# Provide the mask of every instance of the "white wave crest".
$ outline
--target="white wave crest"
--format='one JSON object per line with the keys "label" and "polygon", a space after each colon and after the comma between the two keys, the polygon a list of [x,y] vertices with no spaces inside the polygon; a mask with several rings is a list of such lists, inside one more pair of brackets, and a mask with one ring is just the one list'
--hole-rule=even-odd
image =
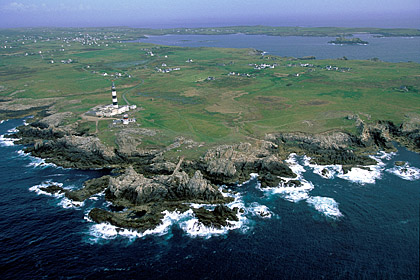
{"label": "white wave crest", "polygon": [[374,165],[366,166],[363,168],[355,167],[351,168],[351,170],[345,174],[341,173],[337,175],[337,177],[356,183],[363,185],[364,184],[373,184],[377,181],[376,180],[381,178],[382,176],[382,171],[384,170],[383,165]]}
{"label": "white wave crest", "polygon": [[[243,233],[249,229],[247,225],[249,220],[245,217],[246,211],[245,206],[240,193],[227,192],[223,192],[223,187],[219,188],[223,196],[228,197],[233,197],[234,201],[226,205],[231,209],[236,207],[239,209],[243,209],[244,211],[239,211],[237,215],[238,221],[227,221],[228,225],[220,228],[208,227],[201,223],[194,215],[192,209],[190,218],[184,220],[179,223],[180,228],[185,232],[191,237],[200,237],[209,238],[216,235],[222,235],[226,234],[231,230],[241,229]],[[204,205],[194,205],[194,208],[198,208],[202,206],[210,210],[214,209],[215,205],[211,206],[203,204]]]}
{"label": "white wave crest", "polygon": [[6,135],[0,135],[0,146],[13,146],[16,144],[13,142],[20,140],[17,138],[8,138],[4,136]]}
{"label": "white wave crest", "polygon": [[250,179],[242,183],[237,185],[239,187],[244,185],[248,183],[259,176],[259,174],[257,173],[250,173]]}
{"label": "white wave crest", "polygon": [[338,207],[338,204],[333,198],[327,197],[314,196],[307,199],[306,201],[309,205],[313,207],[318,211],[322,213],[327,217],[336,219],[343,216]]}
{"label": "white wave crest", "polygon": [[396,166],[390,169],[387,169],[386,171],[395,175],[405,180],[413,181],[418,180],[420,179],[420,169],[415,167],[410,167],[408,163],[406,163],[402,166]]}
{"label": "white wave crest", "polygon": [[[171,212],[167,211],[161,212],[165,215],[161,222],[156,228],[147,230],[141,233],[137,231],[122,228],[111,225],[108,223],[93,224],[90,228],[89,233],[91,237],[92,235],[91,241],[96,242],[101,239],[114,239],[120,236],[131,238],[139,238],[143,237],[147,235],[154,235],[161,236],[167,234],[173,224],[183,219],[190,218],[192,214],[192,210],[189,210],[181,214],[179,211],[175,211]],[[91,223],[92,221],[87,214],[84,219]]]}
{"label": "white wave crest", "polygon": [[56,186],[62,187],[63,185],[64,184],[50,181],[46,181],[38,185],[35,185],[29,188],[29,192],[30,191],[37,193],[39,195],[44,195],[56,197],[62,197],[65,195],[62,193],[50,193],[43,190],[41,189],[54,185],[58,185]]}
{"label": "white wave crest", "polygon": [[251,203],[250,207],[248,207],[248,210],[252,215],[257,216],[261,218],[267,219],[272,218],[272,216],[275,214],[271,211],[270,211],[268,207],[264,205],[261,205],[256,202],[252,202],[254,203]]}
{"label": "white wave crest", "polygon": [[[304,167],[297,162],[297,157],[295,153],[292,153],[286,161],[289,167],[297,176],[296,178],[288,178],[282,177],[283,182],[282,182],[276,187],[267,187],[265,188],[257,187],[262,191],[266,193],[273,194],[279,194],[285,199],[292,202],[298,202],[306,199],[309,197],[309,193],[314,187],[313,183],[304,179],[302,175],[305,171]],[[296,180],[300,182],[300,186],[290,186],[288,183],[292,180]]]}
{"label": "white wave crest", "polygon": [[349,170],[345,175],[343,171],[342,165],[319,165],[310,163],[310,157],[305,157],[305,166],[312,168],[314,173],[322,177],[329,179],[336,177],[356,183],[361,184],[374,184],[377,180],[381,178],[383,173],[385,164],[382,160],[389,160],[397,154],[394,152],[388,153],[381,151],[376,154],[369,157],[373,159],[378,163],[375,165],[371,165],[360,167],[354,167]]}
{"label": "white wave crest", "polygon": [[[96,224],[92,225],[89,232],[92,237],[91,241],[97,242],[100,239],[113,239],[118,236],[122,236],[130,238],[139,238],[148,235],[153,235],[162,236],[168,234],[172,226],[176,224],[190,237],[200,237],[209,238],[213,236],[226,234],[228,231],[241,228],[244,232],[247,231],[247,219],[244,213],[239,212],[237,215],[239,221],[228,221],[228,225],[221,228],[207,227],[196,218],[192,209],[181,213],[178,211],[168,212],[170,211],[163,211],[164,217],[161,223],[156,228],[147,230],[142,233],[132,230],[125,229],[114,226],[107,223]],[[230,196],[235,198],[235,200],[227,205],[230,208],[238,207],[240,209],[244,209],[244,205],[242,201],[239,193],[234,194],[230,193],[223,193],[224,196]],[[189,204],[191,207],[196,208],[205,207],[211,210],[215,207],[215,205],[205,204]],[[86,214],[85,219],[89,222],[93,222]]]}
{"label": "white wave crest", "polygon": [[[45,162],[45,159],[35,157],[31,156],[30,155],[31,162],[26,166],[31,167],[35,167],[35,168],[39,167],[43,168],[50,167],[56,167],[58,166],[53,163],[49,163]],[[23,155],[28,155],[24,153],[23,153]]]}
{"label": "white wave crest", "polygon": [[65,209],[73,208],[74,209],[79,209],[84,206],[84,202],[74,201],[65,197],[63,197],[58,204],[60,206],[64,208]]}

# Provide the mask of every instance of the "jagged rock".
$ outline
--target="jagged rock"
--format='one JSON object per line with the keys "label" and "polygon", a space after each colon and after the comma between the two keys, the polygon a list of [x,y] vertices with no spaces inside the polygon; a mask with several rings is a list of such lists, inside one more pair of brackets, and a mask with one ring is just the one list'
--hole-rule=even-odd
{"label": "jagged rock", "polygon": [[208,178],[215,182],[224,184],[235,183],[239,181],[244,181],[248,179],[250,173],[272,173],[279,176],[290,177],[294,177],[293,173],[276,155],[278,148],[277,144],[267,141],[258,141],[254,146],[249,143],[243,143],[236,145],[225,145],[217,147],[208,151],[201,161],[202,170]]}
{"label": "jagged rock", "polygon": [[41,190],[51,194],[56,194],[65,193],[66,191],[66,190],[59,186],[54,184],[50,185],[46,187],[40,187]]}
{"label": "jagged rock", "polygon": [[228,221],[238,221],[237,212],[238,214],[238,208],[236,207],[232,209],[224,205],[217,205],[213,211],[204,209],[203,207],[197,209],[193,209],[194,214],[200,222],[207,226],[218,228],[229,225]]}
{"label": "jagged rock", "polygon": [[201,172],[197,170],[192,178],[187,181],[186,185],[185,183],[179,184],[177,188],[176,187],[176,192],[178,196],[184,199],[198,199],[211,202],[218,201],[222,201],[223,197],[221,193],[214,187],[210,184],[209,184],[207,180],[203,178],[203,176]]}
{"label": "jagged rock", "polygon": [[313,147],[312,149],[316,148],[321,149],[330,149],[334,150],[339,149],[344,149],[357,142],[356,138],[346,133],[342,132],[336,132],[321,134],[311,134],[299,132],[294,133],[286,133],[274,134],[268,135],[268,138],[275,139],[276,143],[279,145],[290,143],[298,143],[299,146],[303,148],[309,148]]}
{"label": "jagged rock", "polygon": [[146,150],[139,148],[140,143],[141,145],[143,137],[152,137],[156,135],[156,131],[148,129],[142,128],[125,128],[120,131],[116,139],[116,143],[118,147],[118,153],[123,157],[129,157],[144,156],[157,153],[156,149],[150,149]]}
{"label": "jagged rock", "polygon": [[265,158],[261,160],[261,171],[264,172],[268,172],[274,175],[285,177],[294,177],[295,175],[289,167],[283,163],[282,162],[279,158],[273,155],[270,156]]}
{"label": "jagged rock", "polygon": [[123,175],[115,178],[111,178],[107,192],[107,198],[119,205],[138,205],[151,202],[174,201],[200,201],[208,203],[221,202],[229,201],[230,199],[224,198],[222,194],[203,177],[200,171],[196,171],[192,179],[184,172],[176,172],[171,175],[165,175],[155,176],[151,179],[147,178],[142,174],[137,173],[132,167],[128,167]]}
{"label": "jagged rock", "polygon": [[103,191],[108,187],[109,183],[110,176],[103,176],[103,177],[91,179],[87,181],[84,182],[84,186],[82,189],[71,191],[67,191],[65,195],[66,195],[66,197],[75,201],[83,201],[90,197]]}
{"label": "jagged rock", "polygon": [[107,196],[114,201],[118,201],[118,204],[142,204],[147,203],[153,201],[163,201],[167,197],[168,193],[168,188],[164,185],[151,179],[145,178],[143,174],[138,174],[131,166],[126,169],[124,174],[118,177],[114,178],[110,178],[109,186],[107,190]]}
{"label": "jagged rock", "polygon": [[153,163],[146,166],[145,169],[147,172],[155,174],[161,174],[168,175],[173,173],[177,165],[171,162],[167,161],[168,162],[163,162]]}
{"label": "jagged rock", "polygon": [[132,229],[142,232],[146,230],[154,228],[160,224],[162,219],[164,216],[162,213],[154,211],[149,213],[149,208],[146,210],[138,210],[119,213],[111,212],[98,208],[94,208],[89,212],[89,216],[94,222],[98,223],[102,223],[106,222],[112,225],[123,228]]}
{"label": "jagged rock", "polygon": [[301,152],[311,157],[313,161],[319,164],[333,164],[358,165],[367,165],[376,163],[374,160],[365,155],[361,155],[353,152],[349,147],[365,147],[359,138],[343,132],[336,132],[321,134],[309,134],[300,132],[298,133],[283,133],[270,135],[269,138],[275,141],[280,146],[281,146],[285,155],[294,152]]}
{"label": "jagged rock", "polygon": [[106,167],[111,166],[120,162],[113,150],[107,147],[96,137],[88,136],[76,136],[72,135],[70,136],[65,136],[55,140],[48,140],[36,141],[36,143],[33,147],[29,147],[25,150],[32,153],[32,155],[44,158],[48,158],[48,161],[52,162],[60,166],[83,169]]}
{"label": "jagged rock", "polygon": [[37,123],[44,126],[45,128],[50,127],[58,127],[62,125],[66,119],[73,117],[74,114],[70,112],[64,112],[60,113],[56,113],[46,117],[38,121]]}

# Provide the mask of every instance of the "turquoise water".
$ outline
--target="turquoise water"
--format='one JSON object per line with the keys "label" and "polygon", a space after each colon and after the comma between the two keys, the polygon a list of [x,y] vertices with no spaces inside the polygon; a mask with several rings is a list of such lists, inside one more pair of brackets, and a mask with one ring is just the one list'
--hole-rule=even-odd
{"label": "turquoise water", "polygon": [[391,62],[406,62],[411,61],[420,63],[420,37],[392,37],[376,38],[372,35],[360,34],[354,36],[369,42],[369,45],[332,45],[327,43],[336,37],[313,37],[291,36],[282,37],[278,36],[252,35],[236,34],[234,35],[177,35],[149,36],[148,39],[140,39],[139,42],[144,42],[165,45],[188,47],[212,47],[235,48],[253,48],[264,51],[270,54],[287,57],[293,57],[314,56],[318,59],[339,58],[345,56],[349,59],[365,59],[378,58],[381,60]]}
{"label": "turquoise water", "polygon": [[[242,185],[227,187],[235,196],[237,205],[241,205],[245,210],[240,223],[233,229],[220,233],[192,230],[185,226],[193,218],[174,214],[167,225],[157,232],[138,237],[128,232],[117,232],[115,228],[104,225],[96,225],[87,219],[87,213],[94,207],[109,208],[102,195],[98,195],[81,205],[73,203],[60,196],[49,196],[39,191],[39,186],[53,182],[61,184],[66,188],[80,188],[84,180],[103,175],[102,171],[83,171],[59,168],[25,154],[21,151],[23,147],[16,145],[2,137],[0,141],[0,179],[0,241],[2,245],[0,252],[0,268],[4,279],[138,279],[419,279],[419,240],[420,156],[400,147],[396,154],[378,153],[375,157],[379,163],[368,171],[355,170],[347,177],[341,174],[338,166],[329,166],[331,179],[324,178],[317,174],[318,166],[310,166],[304,157],[290,156],[288,162],[304,184],[304,188],[292,190],[279,187],[266,190],[260,190],[257,177]],[[21,124],[23,120],[9,120],[0,124],[0,136]],[[408,174],[393,167],[396,160],[408,161]],[[258,212],[264,212],[268,216],[262,217]]]}

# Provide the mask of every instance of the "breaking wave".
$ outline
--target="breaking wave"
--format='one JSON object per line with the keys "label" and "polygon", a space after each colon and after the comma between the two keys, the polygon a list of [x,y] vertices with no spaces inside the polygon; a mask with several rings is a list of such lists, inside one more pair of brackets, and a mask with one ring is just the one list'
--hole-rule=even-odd
{"label": "breaking wave", "polygon": [[382,174],[385,169],[385,164],[382,160],[389,160],[397,154],[393,152],[389,153],[380,150],[376,156],[369,156],[378,163],[375,165],[370,165],[358,167],[353,167],[346,173],[344,173],[342,165],[319,165],[310,163],[310,157],[305,156],[304,165],[310,167],[314,173],[324,178],[328,179],[332,179],[336,177],[356,183],[361,184],[373,184],[382,177]]}
{"label": "breaking wave", "polygon": [[330,218],[334,218],[335,219],[343,216],[338,207],[338,204],[333,198],[327,197],[314,196],[307,199],[306,202],[316,210],[321,213]]}
{"label": "breaking wave", "polygon": [[6,135],[0,135],[0,146],[14,146],[15,144],[14,142],[18,140],[20,139],[14,138],[8,138],[4,136]]}
{"label": "breaking wave", "polygon": [[[259,187],[263,192],[270,194],[279,194],[285,199],[292,202],[298,202],[305,199],[309,198],[309,193],[314,187],[313,183],[304,179],[302,175],[305,171],[304,167],[297,162],[297,158],[296,154],[292,153],[286,161],[288,163],[289,167],[298,177],[292,178],[288,178],[282,177],[283,182],[278,185],[280,186],[263,188]],[[300,186],[289,186],[288,183],[292,180],[297,180],[300,182]]]}
{"label": "breaking wave", "polygon": [[[228,225],[220,228],[216,228],[211,226],[206,226],[196,218],[192,209],[189,210],[182,213],[178,211],[168,212],[170,211],[163,211],[164,217],[160,225],[153,229],[147,230],[141,233],[137,231],[120,228],[106,223],[94,224],[90,227],[89,234],[91,236],[90,241],[97,242],[102,239],[114,239],[119,236],[131,238],[140,238],[149,235],[163,236],[170,233],[172,226],[177,225],[190,237],[196,237],[209,238],[213,236],[228,234],[227,233],[232,230],[241,229],[242,233],[248,231],[248,220],[245,215],[247,211],[238,211],[238,221],[228,221]],[[234,201],[226,205],[230,208],[238,207],[238,209],[245,209],[242,197],[239,193],[228,193],[222,192],[223,195],[233,197]],[[212,210],[217,205],[205,204],[188,204],[193,208],[205,207],[207,209]],[[93,222],[86,214],[85,219],[86,221]]]}
{"label": "breaking wave", "polygon": [[396,166],[390,169],[387,169],[386,171],[395,175],[405,180],[413,181],[418,180],[420,179],[420,169],[415,167],[411,167],[408,163],[406,163],[402,166]]}
{"label": "breaking wave", "polygon": [[58,185],[56,186],[62,187],[63,185],[62,183],[54,182],[50,180],[37,185],[35,185],[29,188],[29,191],[35,192],[36,194],[41,195],[45,195],[55,197],[62,197],[65,195],[62,193],[50,193],[43,190],[45,188],[49,187],[53,185]]}
{"label": "breaking wave", "polygon": [[[323,214],[327,217],[336,219],[344,215],[338,210],[338,204],[334,199],[329,197],[311,196],[310,193],[314,188],[313,183],[304,179],[302,174],[306,171],[304,166],[308,166],[314,170],[314,172],[322,176],[322,169],[327,166],[318,166],[310,163],[310,158],[306,156],[302,157],[303,165],[299,164],[297,154],[292,153],[286,161],[291,170],[297,175],[296,178],[282,178],[283,181],[277,187],[261,188],[259,185],[259,189],[266,193],[273,194],[280,194],[282,198],[288,201],[296,203],[304,200],[316,210]],[[341,166],[329,165],[331,172],[328,177],[324,176],[322,177],[332,178],[336,174],[332,172],[342,172]],[[296,180],[300,182],[300,186],[289,186],[288,183],[292,180]]]}

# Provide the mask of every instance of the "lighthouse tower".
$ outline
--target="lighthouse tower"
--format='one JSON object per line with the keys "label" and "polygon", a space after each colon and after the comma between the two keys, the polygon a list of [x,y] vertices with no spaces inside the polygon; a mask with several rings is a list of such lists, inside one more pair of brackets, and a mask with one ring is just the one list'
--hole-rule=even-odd
{"label": "lighthouse tower", "polygon": [[113,108],[118,109],[118,105],[117,96],[116,89],[113,81],[112,86],[112,102]]}

